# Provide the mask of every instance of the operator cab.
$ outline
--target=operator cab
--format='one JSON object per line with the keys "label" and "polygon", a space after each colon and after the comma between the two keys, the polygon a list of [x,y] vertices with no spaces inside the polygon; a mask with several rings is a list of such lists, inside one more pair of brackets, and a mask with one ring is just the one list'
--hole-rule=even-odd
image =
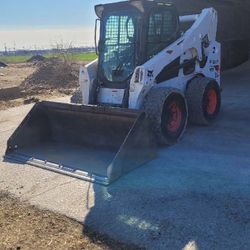
{"label": "operator cab", "polygon": [[[129,83],[134,71],[137,66],[141,65],[157,54],[179,37],[179,15],[173,5],[164,3],[159,1],[151,1],[135,0],[129,1],[95,6],[96,13],[100,21],[100,36],[98,45],[99,63],[98,68],[97,87],[98,91],[96,101],[97,104],[114,104],[117,106],[127,107],[128,103]],[[111,91],[113,94],[107,96],[107,91]],[[106,90],[106,93],[101,93]]]}

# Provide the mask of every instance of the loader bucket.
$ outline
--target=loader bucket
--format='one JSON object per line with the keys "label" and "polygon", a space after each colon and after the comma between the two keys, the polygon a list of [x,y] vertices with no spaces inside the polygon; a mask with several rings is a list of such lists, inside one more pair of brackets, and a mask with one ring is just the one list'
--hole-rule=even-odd
{"label": "loader bucket", "polygon": [[71,176],[100,184],[107,185],[129,171],[147,162],[156,156],[156,145],[150,127],[149,123],[144,112],[117,108],[73,105],[69,104],[48,102],[42,102],[35,105],[8,141],[5,158],[9,160],[13,160]]}

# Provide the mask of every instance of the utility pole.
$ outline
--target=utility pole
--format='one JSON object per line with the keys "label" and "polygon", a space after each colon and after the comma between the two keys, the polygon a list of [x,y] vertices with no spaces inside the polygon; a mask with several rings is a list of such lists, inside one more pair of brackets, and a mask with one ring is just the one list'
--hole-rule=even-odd
{"label": "utility pole", "polygon": [[15,45],[13,47],[14,55],[16,55],[16,43],[15,40],[13,45]]}
{"label": "utility pole", "polygon": [[4,45],[5,55],[7,55],[7,47],[6,42]]}

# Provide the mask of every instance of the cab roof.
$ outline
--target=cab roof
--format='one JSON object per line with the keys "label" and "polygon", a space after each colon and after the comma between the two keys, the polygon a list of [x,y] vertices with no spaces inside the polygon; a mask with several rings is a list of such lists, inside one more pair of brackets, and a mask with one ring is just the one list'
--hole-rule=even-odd
{"label": "cab roof", "polygon": [[101,19],[103,15],[104,12],[108,11],[112,11],[124,9],[135,9],[140,12],[143,13],[149,12],[151,9],[157,7],[162,6],[166,6],[173,7],[173,4],[165,1],[163,0],[131,0],[129,1],[116,2],[114,3],[104,4],[96,5],[95,8],[96,15]]}

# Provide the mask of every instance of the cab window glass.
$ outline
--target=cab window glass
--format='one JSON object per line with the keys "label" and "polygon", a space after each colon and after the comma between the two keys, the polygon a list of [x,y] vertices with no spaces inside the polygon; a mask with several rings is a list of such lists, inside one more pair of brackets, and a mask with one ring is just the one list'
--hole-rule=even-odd
{"label": "cab window glass", "polygon": [[152,57],[157,54],[173,41],[173,38],[175,38],[177,30],[177,26],[178,24],[176,16],[172,11],[168,10],[167,10],[155,11],[150,14],[149,21],[148,35],[147,46],[147,57],[148,59]]}

